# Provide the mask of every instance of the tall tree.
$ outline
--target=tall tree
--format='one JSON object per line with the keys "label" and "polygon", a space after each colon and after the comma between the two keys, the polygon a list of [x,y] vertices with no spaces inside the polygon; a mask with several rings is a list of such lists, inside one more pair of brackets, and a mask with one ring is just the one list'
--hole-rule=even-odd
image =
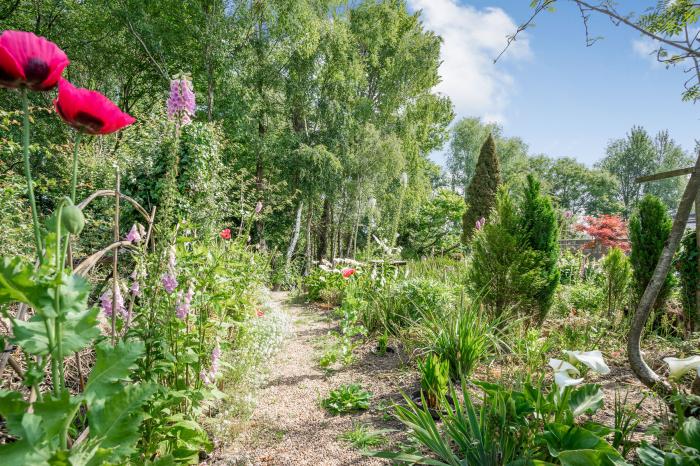
{"label": "tall tree", "polygon": [[494,139],[490,133],[482,146],[475,171],[466,193],[467,209],[463,217],[463,226],[462,241],[465,245],[471,238],[476,227],[476,222],[483,218],[488,220],[495,205],[500,179],[500,168]]}
{"label": "tall tree", "polygon": [[651,174],[657,169],[656,154],[652,140],[644,128],[635,126],[630,131],[625,139],[619,139],[609,142],[606,151],[606,157],[598,163],[599,167],[613,174],[619,182],[618,197],[623,204],[625,216],[629,215],[643,193],[643,186],[635,181],[638,177]]}

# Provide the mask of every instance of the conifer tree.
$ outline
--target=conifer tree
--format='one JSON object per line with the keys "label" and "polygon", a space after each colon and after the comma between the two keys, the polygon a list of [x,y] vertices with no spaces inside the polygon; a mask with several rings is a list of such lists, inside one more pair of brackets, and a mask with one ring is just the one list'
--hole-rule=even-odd
{"label": "conifer tree", "polygon": [[[633,275],[638,299],[642,296],[653,274],[665,243],[672,229],[672,221],[666,207],[660,199],[648,193],[639,203],[630,221],[629,229],[631,248],[630,260],[633,268]],[[654,306],[656,310],[662,309],[671,291],[675,281],[672,274],[668,274],[660,291]]]}
{"label": "conifer tree", "polygon": [[559,280],[560,272],[558,266],[559,247],[558,238],[559,232],[557,215],[549,197],[541,192],[541,184],[532,175],[528,175],[520,214],[521,220],[521,230],[528,247],[538,254],[537,268],[543,283],[542,287],[535,296],[539,314],[536,318],[539,322],[543,321],[552,304],[554,296]]}
{"label": "conifer tree", "polygon": [[475,172],[466,193],[466,202],[468,207],[463,217],[463,228],[462,241],[465,245],[472,237],[477,223],[481,218],[488,219],[496,202],[496,197],[500,180],[500,170],[494,138],[489,134],[481,149]]}

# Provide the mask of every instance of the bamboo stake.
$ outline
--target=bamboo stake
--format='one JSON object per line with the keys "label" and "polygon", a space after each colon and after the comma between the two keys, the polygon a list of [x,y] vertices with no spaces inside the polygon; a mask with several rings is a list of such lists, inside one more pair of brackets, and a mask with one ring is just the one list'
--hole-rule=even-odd
{"label": "bamboo stake", "polygon": [[[116,304],[118,289],[118,254],[119,248],[114,248],[112,272],[113,277],[112,302],[111,329],[112,345],[116,346]],[[119,229],[120,206],[120,177],[119,168],[115,167],[116,182],[115,185],[115,202],[114,225],[114,241],[115,243],[119,242],[120,228]]]}

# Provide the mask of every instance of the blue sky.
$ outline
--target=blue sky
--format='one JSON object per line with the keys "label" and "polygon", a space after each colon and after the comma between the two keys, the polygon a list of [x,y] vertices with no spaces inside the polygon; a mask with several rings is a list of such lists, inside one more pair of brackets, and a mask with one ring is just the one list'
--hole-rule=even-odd
{"label": "blue sky", "polygon": [[[700,107],[680,100],[686,76],[681,67],[667,69],[648,54],[654,45],[629,28],[613,26],[604,16],[591,15],[590,35],[604,37],[591,47],[586,47],[584,29],[578,9],[567,1],[560,1],[556,13],[542,13],[536,23],[496,65],[492,61],[516,25],[526,20],[531,13],[528,0],[407,0],[412,9],[423,9],[423,20],[427,28],[434,30],[444,38],[441,72],[444,80],[437,89],[453,99],[458,116],[477,116],[502,123],[506,136],[518,136],[528,144],[532,154],[542,153],[554,157],[571,156],[590,166],[603,157],[608,140],[623,137],[633,125],[642,125],[652,134],[667,128],[672,137],[689,152],[694,147]],[[620,10],[626,12],[654,2],[622,0]],[[440,163],[444,158],[444,153],[432,155]]]}

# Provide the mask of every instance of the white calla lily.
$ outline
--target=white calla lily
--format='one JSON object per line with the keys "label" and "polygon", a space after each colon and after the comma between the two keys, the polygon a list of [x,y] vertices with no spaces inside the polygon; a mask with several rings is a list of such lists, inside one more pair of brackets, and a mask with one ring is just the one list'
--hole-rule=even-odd
{"label": "white calla lily", "polygon": [[572,376],[576,376],[580,373],[578,369],[568,362],[554,358],[550,358],[548,365],[553,369],[555,373],[560,372],[564,372]]}
{"label": "white calla lily", "polygon": [[571,363],[577,361],[585,365],[595,372],[604,375],[610,373],[610,369],[605,362],[602,354],[600,351],[596,350],[584,352],[580,351],[569,351],[565,350],[564,352],[568,357]]}
{"label": "white calla lily", "polygon": [[570,376],[568,372],[564,371],[559,371],[554,373],[554,381],[556,385],[559,389],[560,393],[563,392],[566,387],[570,386],[574,386],[579,384],[583,382],[584,378],[575,378]]}
{"label": "white calla lily", "polygon": [[687,373],[694,369],[698,372],[698,376],[700,376],[700,355],[697,355],[684,358],[667,357],[662,360],[669,366],[669,375],[671,379],[677,380],[684,376]]}

